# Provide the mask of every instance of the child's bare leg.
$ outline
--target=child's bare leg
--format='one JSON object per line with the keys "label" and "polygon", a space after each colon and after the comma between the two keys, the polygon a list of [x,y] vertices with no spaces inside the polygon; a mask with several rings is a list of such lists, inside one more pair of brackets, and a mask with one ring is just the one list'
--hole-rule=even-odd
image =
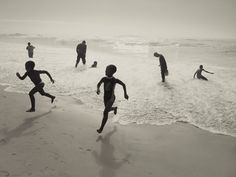
{"label": "child's bare leg", "polygon": [[99,133],[101,133],[102,132],[104,127],[106,123],[108,118],[108,114],[110,111],[116,109],[113,107],[112,106],[115,100],[115,98],[112,98],[106,102],[105,105],[106,105],[103,113],[103,118],[100,128],[96,131]]}
{"label": "child's bare leg", "polygon": [[27,112],[34,112],[35,110],[35,99],[34,94],[38,91],[37,87],[34,87],[29,93],[29,95],[31,103],[31,107],[28,111],[27,109]]}
{"label": "child's bare leg", "polygon": [[206,77],[202,76],[201,75],[200,79],[208,81],[208,79]]}
{"label": "child's bare leg", "polygon": [[117,114],[117,107],[111,107],[109,111],[110,113],[110,111],[114,111],[114,114]]}
{"label": "child's bare leg", "polygon": [[51,103],[53,103],[55,98],[55,96],[53,96],[48,93],[44,92],[45,93],[41,95],[51,98]]}
{"label": "child's bare leg", "polygon": [[100,127],[97,131],[99,133],[101,133],[102,132],[105,125],[107,121],[108,117],[108,110],[107,112],[105,108],[103,115],[103,119]]}
{"label": "child's bare leg", "polygon": [[111,108],[108,108],[108,112],[113,111],[114,111],[114,114],[117,114],[117,107],[112,107],[115,101],[115,96],[111,96],[113,97],[108,100],[110,101],[107,101],[106,105]]}
{"label": "child's bare leg", "polygon": [[39,93],[43,96],[45,96],[51,98],[51,102],[52,104],[55,98],[55,96],[50,95],[50,94],[45,92],[43,88],[43,87],[39,89]]}
{"label": "child's bare leg", "polygon": [[106,107],[103,114],[103,118],[100,128],[96,131],[99,133],[101,133],[102,132],[105,125],[108,119],[108,114],[109,112],[114,110],[114,114],[118,113],[117,112],[117,107],[113,107],[109,108],[109,106],[106,110]]}
{"label": "child's bare leg", "polygon": [[35,112],[35,100],[34,95],[30,95],[31,107],[30,109],[25,112]]}

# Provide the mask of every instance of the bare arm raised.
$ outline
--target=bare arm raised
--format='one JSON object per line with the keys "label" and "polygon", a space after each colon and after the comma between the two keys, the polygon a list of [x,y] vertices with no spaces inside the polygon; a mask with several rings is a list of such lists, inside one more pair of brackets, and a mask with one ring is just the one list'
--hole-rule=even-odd
{"label": "bare arm raised", "polygon": [[37,72],[39,72],[39,74],[46,74],[50,79],[53,84],[55,82],[48,71],[42,70]]}
{"label": "bare arm raised", "polygon": [[16,74],[16,75],[19,79],[24,80],[27,76],[27,71],[22,77],[19,73],[18,71]]}
{"label": "bare arm raised", "polygon": [[119,84],[123,87],[124,93],[124,98],[128,100],[129,97],[127,93],[126,86],[123,82],[118,79],[117,80],[118,85]]}
{"label": "bare arm raised", "polygon": [[215,74],[206,70],[204,68],[203,71],[206,71],[204,72],[211,74]]}
{"label": "bare arm raised", "polygon": [[104,78],[103,78],[98,82],[97,87],[97,92],[96,92],[99,96],[100,92],[100,87],[103,82],[104,82]]}

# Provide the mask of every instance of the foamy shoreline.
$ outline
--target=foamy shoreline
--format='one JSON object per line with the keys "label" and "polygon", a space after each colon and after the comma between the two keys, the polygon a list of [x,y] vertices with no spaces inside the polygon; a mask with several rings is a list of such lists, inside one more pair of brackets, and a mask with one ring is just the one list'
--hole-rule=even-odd
{"label": "foamy shoreline", "polygon": [[95,130],[100,124],[102,113],[88,112],[70,100],[62,100],[59,97],[54,106],[50,105],[49,100],[38,96],[36,98],[37,104],[35,113],[26,113],[25,111],[29,105],[29,95],[5,92],[1,86],[0,96],[1,100],[0,105],[0,137],[1,141],[0,148],[0,153],[1,157],[0,164],[0,175],[24,177],[30,176],[45,177],[73,177],[84,176],[111,177],[115,176],[119,177],[148,176],[155,177],[159,176],[174,177],[192,177],[196,176],[233,177],[236,175],[236,153],[235,149],[236,145],[236,138],[213,134],[190,125],[182,123],[178,123],[171,125],[160,126],[142,125],[132,125],[124,126],[112,123],[109,121],[102,134],[98,135]]}
{"label": "foamy shoreline", "polygon": [[[83,68],[81,63],[78,68],[74,68],[76,54],[73,47],[62,47],[46,45],[32,41],[36,46],[35,57],[36,69],[41,69],[49,71],[57,83],[51,84],[47,77],[41,76],[46,85],[44,89],[55,95],[64,95],[76,98],[90,108],[102,111],[103,107],[102,95],[96,95],[96,84],[104,75],[105,67],[109,64],[115,64],[118,70],[115,76],[124,82],[127,86],[128,94],[131,96],[128,102],[123,97],[122,88],[117,85],[116,94],[117,99],[116,103],[119,108],[119,113],[115,118],[120,123],[128,123],[164,125],[179,121],[188,122],[209,131],[236,136],[236,122],[235,117],[236,113],[235,86],[235,76],[236,70],[231,68],[236,64],[233,55],[223,52],[228,49],[234,52],[234,47],[222,46],[217,48],[213,47],[216,43],[211,47],[204,45],[199,47],[165,46],[150,46],[149,53],[144,56],[140,55],[139,56],[127,54],[134,50],[129,51],[131,46],[109,46],[117,49],[115,53],[112,52],[106,47],[101,50],[95,50],[94,45],[89,43],[89,49],[87,55],[87,68]],[[24,43],[18,44],[1,42],[0,70],[1,72],[0,81],[7,83],[14,84],[10,91],[23,91],[27,93],[32,88],[32,84],[28,78],[23,82],[15,76],[15,72],[25,73],[24,64],[28,59]],[[163,53],[167,61],[170,74],[167,79],[166,83],[161,83],[158,63],[158,59],[153,57],[153,51],[157,50]],[[203,82],[192,79],[193,73],[202,61],[209,71],[214,71],[215,75],[206,75],[210,82]],[[94,69],[89,68],[95,59],[98,61],[98,68]],[[119,53],[120,49],[127,49],[129,52]],[[222,63],[225,63],[224,67],[222,67]],[[230,65],[231,69],[226,66]]]}
{"label": "foamy shoreline", "polygon": [[[142,124],[133,122],[131,123],[125,123],[125,124],[118,121],[116,121],[120,118],[116,119],[112,122],[117,123],[123,125],[139,125],[156,126],[161,126],[170,125],[178,123],[188,124],[195,127],[209,132],[212,133],[220,135],[230,136],[235,138],[235,135],[227,133],[228,132],[223,132],[217,131],[213,129],[209,129],[204,127],[200,125],[191,124],[191,122],[183,121],[178,121],[167,124],[167,123],[162,124],[158,124],[142,123],[140,123]],[[59,97],[65,100],[69,100],[73,102],[75,102],[75,104],[83,105],[83,107],[91,112],[97,113],[99,111],[94,109],[89,109],[87,105],[84,105],[84,103],[79,100],[78,99],[66,96],[61,96]],[[10,86],[12,85],[10,84],[4,83],[0,83],[0,87],[3,87],[5,92],[13,93],[24,94],[28,94],[21,91],[11,90]]]}

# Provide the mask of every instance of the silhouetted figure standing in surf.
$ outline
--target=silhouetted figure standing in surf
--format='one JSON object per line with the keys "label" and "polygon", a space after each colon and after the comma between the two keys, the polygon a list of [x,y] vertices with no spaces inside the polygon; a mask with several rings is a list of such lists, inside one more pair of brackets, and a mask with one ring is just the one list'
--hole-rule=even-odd
{"label": "silhouetted figure standing in surf", "polygon": [[28,50],[28,54],[29,58],[33,58],[33,52],[35,48],[33,45],[32,46],[30,42],[28,42],[28,47],[27,45],[26,50]]}
{"label": "silhouetted figure standing in surf", "polygon": [[33,61],[27,61],[25,64],[26,73],[22,76],[17,72],[16,74],[19,79],[23,80],[28,76],[34,84],[35,86],[29,93],[30,98],[31,102],[31,108],[26,112],[35,112],[35,99],[34,95],[37,91],[38,92],[43,96],[45,96],[51,98],[51,103],[53,103],[55,96],[50,95],[50,94],[45,92],[43,88],[45,84],[42,81],[40,77],[40,74],[46,74],[50,79],[53,84],[54,82],[54,81],[51,76],[47,71],[41,70],[34,70],[35,64]]}
{"label": "silhouetted figure standing in surf", "polygon": [[197,78],[200,79],[208,81],[208,79],[201,74],[203,70],[204,71],[207,73],[214,74],[214,73],[207,71],[203,69],[203,65],[200,65],[199,68],[194,74],[193,78],[195,78],[195,75],[197,75]]}
{"label": "silhouetted figure standing in surf", "polygon": [[155,57],[159,57],[160,66],[161,72],[162,82],[165,82],[165,76],[169,74],[168,73],[167,64],[165,59],[164,56],[156,52],[154,54]]}
{"label": "silhouetted figure standing in surf", "polygon": [[80,57],[81,58],[84,65],[86,64],[86,54],[87,48],[86,41],[81,42],[83,43],[78,44],[76,50],[77,54],[77,58],[75,66],[76,68],[79,63],[80,61]]}
{"label": "silhouetted figure standing in surf", "polygon": [[116,84],[120,84],[123,88],[124,92],[124,98],[127,99],[129,98],[127,94],[126,87],[126,86],[123,82],[118,79],[116,79],[113,75],[117,70],[116,66],[114,65],[107,65],[105,73],[106,73],[106,77],[103,77],[99,82],[97,85],[97,94],[100,94],[100,87],[103,82],[104,84],[104,102],[105,108],[103,114],[103,119],[100,128],[96,131],[99,133],[101,133],[106,123],[108,118],[108,114],[110,111],[114,111],[114,114],[117,114],[117,107],[112,107],[115,100],[115,95],[114,93]]}

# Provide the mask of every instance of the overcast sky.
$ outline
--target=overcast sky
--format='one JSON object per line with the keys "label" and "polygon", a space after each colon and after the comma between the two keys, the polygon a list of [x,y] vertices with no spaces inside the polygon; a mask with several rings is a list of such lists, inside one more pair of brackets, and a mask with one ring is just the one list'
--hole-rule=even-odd
{"label": "overcast sky", "polygon": [[82,35],[87,35],[91,34],[98,35],[128,35],[132,34],[137,35],[164,37],[193,37],[212,38],[236,38],[236,0],[0,0],[0,33],[11,33],[15,32],[44,34],[74,34],[78,33]]}

